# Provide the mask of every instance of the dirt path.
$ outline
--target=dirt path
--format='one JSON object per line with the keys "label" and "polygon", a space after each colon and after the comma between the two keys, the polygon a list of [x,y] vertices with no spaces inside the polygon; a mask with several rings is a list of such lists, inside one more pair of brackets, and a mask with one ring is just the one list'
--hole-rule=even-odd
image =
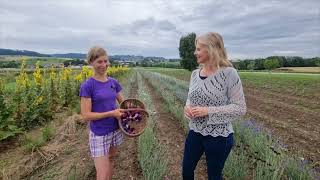
{"label": "dirt path", "polygon": [[[124,141],[119,148],[117,155],[114,160],[116,162],[114,165],[114,175],[113,179],[125,180],[129,179],[130,180],[143,179],[142,172],[142,171],[139,165],[138,158],[138,150],[137,152],[138,144],[138,138],[129,138],[125,135],[124,140]],[[134,77],[135,79],[133,83],[131,84],[131,88],[129,92],[129,98],[134,98],[137,96],[138,86],[136,82],[137,80],[137,74],[135,73]]]}
{"label": "dirt path", "polygon": [[[161,95],[157,94],[153,86],[145,79],[146,85],[148,90],[151,95],[154,106],[155,104],[156,114],[156,125],[155,130],[157,138],[162,146],[165,150],[166,155],[168,162],[168,170],[166,178],[171,180],[176,179],[182,179],[181,174],[181,166],[182,162],[184,145],[185,137],[185,133],[178,119],[175,119],[173,114],[166,112],[164,106],[165,106],[164,101],[161,97]],[[206,170],[204,164],[204,160],[203,158],[198,164],[195,174],[195,179],[203,180],[201,179],[207,179]]]}
{"label": "dirt path", "polygon": [[245,92],[248,94],[260,94],[263,96],[269,98],[267,99],[271,99],[279,101],[284,102],[287,104],[295,106],[303,109],[304,110],[308,110],[319,113],[320,107],[320,97],[316,98],[317,99],[312,99],[304,97],[291,95],[278,92],[274,92],[274,91],[261,88],[256,88],[252,86],[246,85],[244,85]]}
{"label": "dirt path", "polygon": [[[313,108],[318,107],[318,102],[299,97],[279,94],[264,90],[249,87],[245,87],[244,91],[246,98],[248,109],[248,114],[264,124],[267,128],[271,130],[273,135],[280,138],[288,147],[288,150],[310,160],[315,169],[320,169],[320,127],[319,123],[320,119],[320,113]],[[301,101],[306,108],[300,106]]]}

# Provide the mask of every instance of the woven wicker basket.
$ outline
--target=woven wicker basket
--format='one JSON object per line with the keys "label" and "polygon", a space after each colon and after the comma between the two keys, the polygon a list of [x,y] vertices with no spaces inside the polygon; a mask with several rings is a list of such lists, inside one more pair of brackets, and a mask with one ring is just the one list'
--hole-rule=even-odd
{"label": "woven wicker basket", "polygon": [[[120,129],[128,136],[131,137],[136,137],[142,134],[144,131],[147,125],[147,121],[149,116],[148,112],[145,109],[145,105],[140,100],[131,98],[125,100],[120,104],[120,108],[125,110],[124,114],[120,121],[119,122],[118,120]],[[138,117],[139,118],[134,118],[134,117]]]}

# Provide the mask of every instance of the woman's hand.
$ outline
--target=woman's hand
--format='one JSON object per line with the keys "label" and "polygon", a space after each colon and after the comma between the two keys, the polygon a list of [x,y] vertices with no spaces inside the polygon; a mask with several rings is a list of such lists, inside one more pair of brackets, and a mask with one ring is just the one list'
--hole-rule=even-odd
{"label": "woman's hand", "polygon": [[192,107],[191,109],[191,113],[192,113],[194,117],[201,117],[208,116],[208,107]]}
{"label": "woman's hand", "polygon": [[192,112],[191,111],[191,106],[185,106],[184,109],[184,113],[185,115],[188,119],[192,119],[194,116]]}
{"label": "woman's hand", "polygon": [[123,109],[116,109],[112,111],[113,117],[114,117],[119,120],[120,120],[122,115],[123,115],[124,111]]}

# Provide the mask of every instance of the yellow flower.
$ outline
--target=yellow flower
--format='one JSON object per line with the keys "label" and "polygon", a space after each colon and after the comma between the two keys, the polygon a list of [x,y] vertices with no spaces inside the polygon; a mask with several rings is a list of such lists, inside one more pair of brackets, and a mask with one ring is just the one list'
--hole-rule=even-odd
{"label": "yellow flower", "polygon": [[52,64],[50,71],[50,79],[55,80],[56,78],[56,70],[54,66]]}
{"label": "yellow flower", "polygon": [[83,75],[84,79],[86,79],[92,76],[93,76],[93,73],[92,69],[87,66],[83,66],[82,68],[82,72],[81,72]]}
{"label": "yellow flower", "polygon": [[19,74],[17,78],[16,79],[16,91],[19,92],[23,91],[25,89],[30,87],[30,82],[27,74],[25,70],[26,69],[26,65],[25,60],[22,60],[21,69]]}
{"label": "yellow flower", "polygon": [[121,75],[122,74],[129,70],[127,67],[117,66],[118,67],[111,66],[113,67],[109,67],[107,71],[107,74],[111,76]]}
{"label": "yellow flower", "polygon": [[36,68],[33,74],[34,79],[36,86],[40,87],[41,86],[43,81],[42,78],[41,71],[39,65],[40,65],[40,61],[37,61],[36,66]]}
{"label": "yellow flower", "polygon": [[82,74],[80,72],[75,78],[76,81],[82,82]]}
{"label": "yellow flower", "polygon": [[87,66],[83,66],[81,71],[75,78],[75,80],[79,81],[80,82],[81,82],[87,79],[92,76],[93,76],[93,72],[92,69]]}
{"label": "yellow flower", "polygon": [[4,89],[4,82],[0,77],[0,95],[3,93]]}
{"label": "yellow flower", "polygon": [[34,102],[34,105],[38,105],[42,103],[43,101],[43,96],[38,96]]}
{"label": "yellow flower", "polygon": [[72,69],[70,67],[68,68],[63,67],[62,69],[61,76],[61,80],[65,80],[70,79],[71,73],[72,73]]}

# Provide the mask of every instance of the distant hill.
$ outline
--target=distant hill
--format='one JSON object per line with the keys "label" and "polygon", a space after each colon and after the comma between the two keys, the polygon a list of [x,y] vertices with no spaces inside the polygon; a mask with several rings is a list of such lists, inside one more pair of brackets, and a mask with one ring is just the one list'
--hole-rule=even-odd
{"label": "distant hill", "polygon": [[[22,55],[27,56],[46,57],[53,57],[62,58],[81,59],[86,59],[86,54],[80,53],[75,53],[55,54],[42,54],[37,52],[24,50],[20,50],[4,49],[0,49],[0,55]],[[110,60],[125,61],[132,61],[137,62],[145,60],[158,61],[170,61],[162,57],[149,57],[130,55],[112,55],[110,56]]]}
{"label": "distant hill", "polygon": [[139,61],[143,60],[144,57],[143,56],[127,55],[112,55],[108,57],[110,58],[110,60],[126,61]]}
{"label": "distant hill", "polygon": [[86,54],[78,53],[67,53],[65,54],[49,54],[53,57],[65,58],[80,59],[84,59],[86,58]]}
{"label": "distant hill", "polygon": [[[125,61],[132,61],[137,62],[145,60],[162,61],[166,61],[166,59],[162,57],[146,57],[142,56],[128,55],[111,55],[109,56],[110,60]],[[53,57],[65,58],[82,59],[86,59],[86,54],[76,53],[69,53],[65,54],[49,54]]]}
{"label": "distant hill", "polygon": [[49,57],[51,56],[47,54],[43,54],[33,51],[23,50],[19,50],[5,49],[0,49],[0,55],[14,55],[29,56],[44,57]]}

